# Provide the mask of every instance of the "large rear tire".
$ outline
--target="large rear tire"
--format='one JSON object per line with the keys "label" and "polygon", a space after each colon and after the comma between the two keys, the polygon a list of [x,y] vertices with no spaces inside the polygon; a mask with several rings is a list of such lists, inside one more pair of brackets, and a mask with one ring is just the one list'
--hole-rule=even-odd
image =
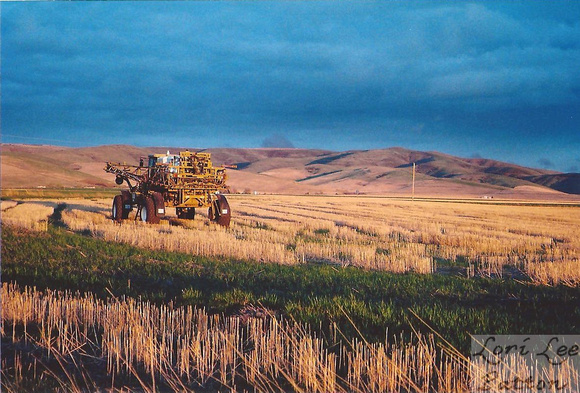
{"label": "large rear tire", "polygon": [[231,219],[231,212],[229,204],[227,200],[224,195],[218,193],[217,199],[208,210],[208,216],[211,221],[215,222],[220,225],[225,227],[229,227]]}
{"label": "large rear tire", "polygon": [[160,218],[159,218],[156,213],[155,203],[151,197],[146,197],[142,206],[141,207],[140,215],[141,221],[151,224],[156,224],[160,222]]}
{"label": "large rear tire", "polygon": [[113,200],[112,209],[112,217],[113,221],[120,223],[124,217],[124,208],[123,199],[121,195],[116,195]]}

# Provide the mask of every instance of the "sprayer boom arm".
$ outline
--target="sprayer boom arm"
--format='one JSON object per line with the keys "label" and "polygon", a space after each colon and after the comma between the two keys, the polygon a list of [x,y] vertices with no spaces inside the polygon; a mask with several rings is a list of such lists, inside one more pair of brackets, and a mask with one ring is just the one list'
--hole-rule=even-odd
{"label": "sprayer boom arm", "polygon": [[107,162],[104,170],[109,173],[116,175],[118,181],[120,179],[122,180],[117,184],[122,184],[123,181],[128,181],[130,188],[133,188],[130,183],[130,180],[138,184],[144,181],[145,176],[145,172],[144,168],[138,166],[128,165],[117,163]]}

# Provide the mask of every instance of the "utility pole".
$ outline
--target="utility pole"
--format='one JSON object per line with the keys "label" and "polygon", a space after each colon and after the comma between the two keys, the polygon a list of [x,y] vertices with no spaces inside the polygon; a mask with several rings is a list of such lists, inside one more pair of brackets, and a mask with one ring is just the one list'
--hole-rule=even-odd
{"label": "utility pole", "polygon": [[415,178],[416,166],[415,162],[413,162],[412,179],[412,200],[414,200],[415,192]]}

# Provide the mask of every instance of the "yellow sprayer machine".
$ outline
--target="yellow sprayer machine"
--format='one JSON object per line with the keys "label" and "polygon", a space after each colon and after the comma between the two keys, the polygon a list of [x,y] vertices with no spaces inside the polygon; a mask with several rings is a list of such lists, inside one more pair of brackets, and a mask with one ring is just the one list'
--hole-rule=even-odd
{"label": "yellow sprayer machine", "polygon": [[129,190],[124,190],[113,199],[112,214],[113,220],[119,222],[128,218],[129,214],[133,209],[137,209],[135,218],[148,223],[159,223],[161,217],[165,216],[167,207],[175,207],[178,218],[187,219],[194,219],[196,208],[208,207],[208,219],[223,226],[229,226],[231,215],[230,207],[225,197],[221,192],[227,190],[225,166],[213,166],[210,157],[210,153],[181,152],[177,155],[171,155],[168,150],[167,154],[156,154],[141,158],[138,166],[107,162],[104,171],[116,175],[116,182],[119,186],[125,182],[129,185]]}

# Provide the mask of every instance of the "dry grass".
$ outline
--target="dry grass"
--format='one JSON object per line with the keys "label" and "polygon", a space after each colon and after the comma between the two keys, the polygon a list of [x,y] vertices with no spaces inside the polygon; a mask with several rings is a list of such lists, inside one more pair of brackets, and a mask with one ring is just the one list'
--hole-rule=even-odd
{"label": "dry grass", "polygon": [[46,231],[48,227],[48,217],[54,213],[54,205],[49,202],[27,202],[19,204],[13,201],[2,201],[1,206],[1,219],[2,223],[35,231]]}
{"label": "dry grass", "polygon": [[463,265],[478,274],[502,277],[505,273],[505,266],[520,270],[535,282],[548,285],[563,284],[575,286],[580,285],[580,208],[571,206],[528,205],[466,203],[462,201],[416,201],[361,197],[232,196],[229,201],[234,214],[231,227],[227,229],[209,223],[199,214],[194,222],[169,218],[157,226],[149,226],[131,219],[118,226],[110,221],[110,200],[67,202],[68,207],[63,213],[63,222],[74,231],[89,231],[96,237],[142,247],[202,255],[288,264],[313,262],[355,266],[386,271],[432,273],[441,262]]}
{"label": "dry grass", "polygon": [[0,210],[3,211],[14,207],[18,205],[19,204],[15,201],[9,200],[2,200],[4,201],[0,201]]}
{"label": "dry grass", "polygon": [[[99,300],[90,295],[36,291],[3,284],[1,334],[14,348],[13,364],[8,368],[3,363],[4,389],[18,391],[32,366],[23,360],[29,347],[44,365],[42,378],[56,380],[63,390],[97,390],[97,386],[120,389],[116,381],[131,376],[143,391],[154,391],[161,386],[176,391],[186,391],[195,389],[243,391],[267,391],[348,392],[466,391],[469,387],[471,365],[465,358],[439,349],[432,337],[416,336],[413,342],[385,342],[370,344],[362,338],[341,342],[339,330],[324,338],[299,324],[270,317],[245,319],[208,314],[203,310],[190,307],[158,306],[130,299]],[[360,197],[235,196],[230,198],[234,218],[229,230],[210,223],[200,213],[194,221],[179,220],[172,216],[153,226],[130,219],[119,226],[110,220],[110,200],[67,200],[61,219],[68,228],[103,239],[132,244],[141,247],[209,256],[289,264],[319,262],[398,272],[432,273],[442,261],[473,267],[476,274],[503,276],[506,265],[520,270],[538,284],[580,286],[580,207],[482,204],[447,201],[415,201]],[[51,215],[59,201],[28,201],[2,208],[2,222],[35,229]],[[93,368],[105,369],[108,377],[93,375]]]}
{"label": "dry grass", "polygon": [[[437,348],[432,337],[418,336],[416,344],[394,343],[369,344],[356,338],[349,342],[325,340],[298,324],[270,317],[242,319],[236,317],[210,316],[204,310],[188,307],[157,306],[131,299],[102,301],[88,295],[53,292],[41,292],[28,288],[21,291],[17,286],[4,284],[2,288],[2,338],[34,352],[42,364],[56,364],[56,368],[47,367],[41,379],[54,375],[60,377],[62,388],[69,390],[93,389],[97,386],[115,386],[114,380],[134,376],[144,391],[154,391],[159,385],[179,391],[190,391],[197,387],[232,390],[331,392],[420,392],[465,390],[468,385],[468,369],[465,360],[443,354]],[[4,380],[12,381],[14,390],[25,376],[16,360],[12,368],[3,367]],[[109,381],[96,381],[91,373],[93,367],[106,368]]]}
{"label": "dry grass", "polygon": [[[22,391],[33,380],[45,384],[51,380],[62,391],[128,391],[138,389],[146,392],[165,391],[193,391],[200,388],[204,391],[381,392],[451,392],[468,391],[470,384],[474,389],[495,392],[506,391],[500,383],[489,384],[489,365],[478,361],[472,362],[449,346],[439,346],[433,336],[418,335],[410,342],[383,342],[371,344],[362,339],[336,340],[341,332],[335,328],[326,340],[299,324],[269,316],[262,318],[246,318],[209,315],[203,310],[192,307],[157,306],[132,299],[97,300],[94,296],[50,291],[42,292],[29,288],[22,290],[11,284],[3,284],[1,293],[2,305],[1,335],[4,343],[10,343],[11,363],[2,361],[2,388],[7,391]],[[568,364],[558,368],[536,369],[523,364],[520,356],[505,359],[505,366],[501,368],[501,380],[512,381],[516,375],[523,381],[533,375],[555,380],[570,388],[559,391],[572,392],[579,384],[579,373]],[[24,360],[33,354],[34,364],[27,364]],[[133,378],[133,385],[126,385],[129,376]]]}

